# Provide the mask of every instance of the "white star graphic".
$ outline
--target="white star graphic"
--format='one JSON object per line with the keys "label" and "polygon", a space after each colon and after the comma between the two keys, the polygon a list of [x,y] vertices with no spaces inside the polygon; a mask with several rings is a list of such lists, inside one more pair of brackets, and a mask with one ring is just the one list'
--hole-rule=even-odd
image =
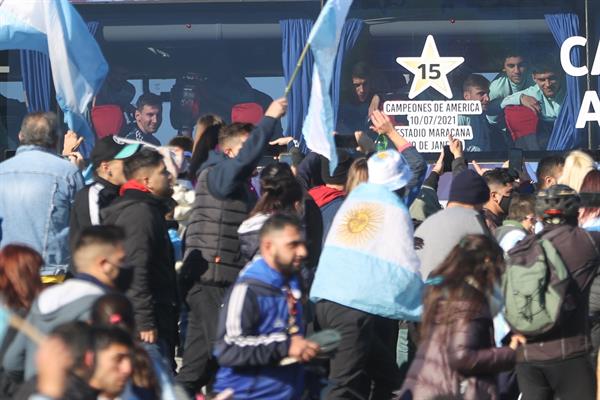
{"label": "white star graphic", "polygon": [[464,62],[464,57],[440,57],[433,36],[429,35],[426,40],[422,53],[420,57],[398,57],[395,61],[415,75],[410,90],[408,97],[412,99],[430,87],[436,90],[449,99],[452,98],[452,91],[446,75]]}

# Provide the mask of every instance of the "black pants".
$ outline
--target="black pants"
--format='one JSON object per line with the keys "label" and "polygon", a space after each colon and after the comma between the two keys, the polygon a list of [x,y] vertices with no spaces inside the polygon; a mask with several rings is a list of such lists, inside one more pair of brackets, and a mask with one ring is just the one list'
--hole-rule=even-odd
{"label": "black pants", "polygon": [[324,398],[329,400],[336,399],[388,399],[392,397],[392,392],[400,387],[401,383],[400,373],[395,360],[395,348],[397,337],[398,325],[397,321],[390,320],[366,313],[328,301],[321,301],[316,304],[316,323],[319,329],[336,329],[342,336],[341,341],[336,353],[330,360],[329,385]]}
{"label": "black pants", "polygon": [[215,341],[219,314],[227,288],[200,284],[198,283],[191,288],[187,296],[186,300],[190,308],[185,346],[181,368],[176,378],[177,382],[183,386],[187,392],[193,395],[213,380],[219,366],[212,355],[213,346]]}
{"label": "black pants", "polygon": [[587,355],[565,360],[542,362],[518,363],[516,369],[519,387],[523,395],[522,400],[552,400],[556,398],[563,400],[590,400],[595,399],[595,394],[596,387],[595,376]]}

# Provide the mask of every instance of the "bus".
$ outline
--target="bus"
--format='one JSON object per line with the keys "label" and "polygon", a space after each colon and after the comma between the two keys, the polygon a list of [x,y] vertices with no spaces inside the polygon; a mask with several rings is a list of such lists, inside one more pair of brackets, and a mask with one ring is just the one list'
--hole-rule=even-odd
{"label": "bus", "polygon": [[[595,113],[600,63],[594,68],[600,26],[593,17],[600,11],[598,2],[587,0],[354,0],[343,29],[331,90],[338,135],[352,135],[356,130],[369,131],[369,112],[378,107],[391,117],[399,130],[430,160],[436,159],[450,132],[463,141],[468,158],[492,161],[506,160],[511,149],[519,149],[525,159],[535,160],[550,152],[582,148],[594,152],[599,145],[598,118]],[[252,118],[256,110],[263,110],[271,99],[282,96],[312,27],[326,0],[71,0],[98,42],[111,69],[101,95],[89,110],[108,104],[117,105],[129,124],[137,97],[146,92],[158,94],[163,102],[163,122],[156,135],[163,144],[176,135],[192,135],[197,117],[213,112],[227,121]],[[20,121],[27,111],[43,108],[58,111],[50,83],[38,82],[48,65],[19,51],[0,51],[0,147],[5,150],[15,150]],[[281,135],[294,136],[302,144],[302,122],[307,110],[312,71],[312,58],[308,55],[291,89],[289,114],[282,120]],[[572,37],[570,49],[564,50],[564,41]]]}

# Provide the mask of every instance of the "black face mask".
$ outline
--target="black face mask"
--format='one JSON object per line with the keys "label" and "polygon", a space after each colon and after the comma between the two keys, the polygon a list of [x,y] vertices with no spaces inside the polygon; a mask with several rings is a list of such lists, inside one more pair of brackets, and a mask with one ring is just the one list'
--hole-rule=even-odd
{"label": "black face mask", "polygon": [[117,277],[114,282],[115,287],[121,292],[124,293],[129,289],[133,279],[133,268],[119,268],[119,273]]}
{"label": "black face mask", "polygon": [[505,215],[509,214],[508,213],[512,197],[510,196],[503,196],[499,204],[500,207]]}

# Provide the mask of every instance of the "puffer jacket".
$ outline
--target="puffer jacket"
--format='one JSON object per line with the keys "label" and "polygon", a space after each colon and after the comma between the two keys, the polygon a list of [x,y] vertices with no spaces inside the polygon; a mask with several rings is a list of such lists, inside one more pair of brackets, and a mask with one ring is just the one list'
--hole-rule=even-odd
{"label": "puffer jacket", "polygon": [[508,347],[494,348],[493,323],[489,307],[485,301],[477,303],[470,299],[481,297],[472,286],[465,285],[465,299],[451,302],[442,299],[438,302],[434,322],[426,337],[422,338],[415,358],[408,372],[406,380],[396,399],[407,400],[431,399],[441,396],[455,397],[467,400],[498,399],[495,381],[495,374],[512,368],[515,363],[515,352]]}

